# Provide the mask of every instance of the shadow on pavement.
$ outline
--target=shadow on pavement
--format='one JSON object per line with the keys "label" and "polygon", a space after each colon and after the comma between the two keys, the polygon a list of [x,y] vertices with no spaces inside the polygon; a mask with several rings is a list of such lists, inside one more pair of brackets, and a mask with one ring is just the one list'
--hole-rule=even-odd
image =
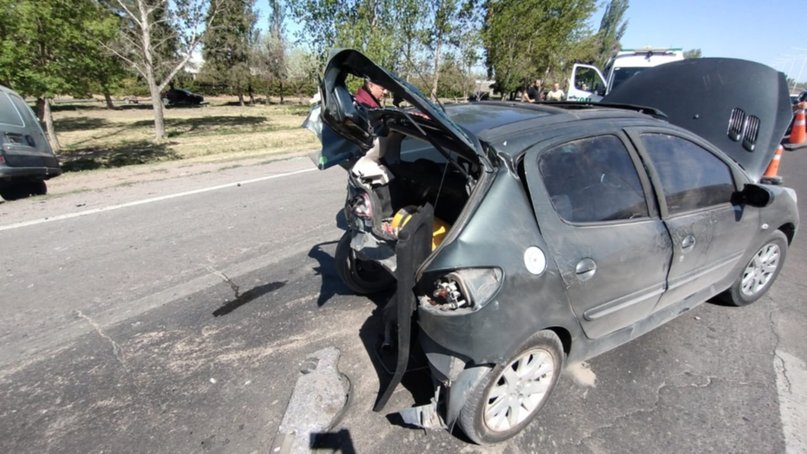
{"label": "shadow on pavement", "polygon": [[343,454],[355,454],[356,450],[349,430],[343,429],[336,432],[311,433],[310,446],[311,451],[335,452],[339,452]]}
{"label": "shadow on pavement", "polygon": [[237,295],[236,299],[226,303],[212,313],[216,317],[226,315],[239,307],[244,305],[260,297],[285,286],[287,282],[285,281],[277,281],[255,287],[241,294]]}

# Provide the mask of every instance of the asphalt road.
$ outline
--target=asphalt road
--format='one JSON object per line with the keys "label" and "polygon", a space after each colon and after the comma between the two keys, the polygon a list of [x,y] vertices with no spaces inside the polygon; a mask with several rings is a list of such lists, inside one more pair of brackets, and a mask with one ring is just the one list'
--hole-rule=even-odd
{"label": "asphalt road", "polygon": [[[807,452],[807,345],[805,341],[807,249],[803,233],[792,245],[784,271],[770,293],[754,305],[736,308],[707,304],[640,338],[565,374],[539,418],[514,440],[485,450],[445,431],[428,432],[399,426],[392,417],[370,411],[380,385],[374,352],[383,297],[376,300],[351,295],[335,274],[331,257],[341,232],[336,219],[344,198],[344,171],[313,172],[307,160],[290,160],[145,186],[131,185],[104,192],[70,194],[42,201],[36,199],[0,204],[0,452],[269,452],[306,354],[333,345],[343,352],[338,366],[351,382],[350,401],[329,442],[345,452],[595,452]],[[417,372],[410,374],[386,407],[389,412],[428,400],[428,377]],[[783,156],[785,182],[799,191],[802,220],[807,192],[807,150]]]}

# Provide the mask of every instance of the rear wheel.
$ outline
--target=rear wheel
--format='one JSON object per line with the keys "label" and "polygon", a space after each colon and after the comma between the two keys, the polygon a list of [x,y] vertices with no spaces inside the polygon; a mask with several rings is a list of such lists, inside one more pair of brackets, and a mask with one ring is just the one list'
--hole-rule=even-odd
{"label": "rear wheel", "polygon": [[511,360],[492,369],[476,386],[470,394],[460,414],[459,423],[466,435],[473,441],[479,444],[498,443],[514,436],[529,424],[545,403],[556,383],[563,365],[564,355],[561,342],[555,333],[547,330],[536,333],[521,347]]}
{"label": "rear wheel", "polygon": [[44,180],[37,180],[29,182],[29,190],[31,195],[47,195],[47,186]]}
{"label": "rear wheel", "polygon": [[757,250],[743,269],[737,279],[728,290],[718,296],[720,301],[737,306],[743,306],[755,302],[765,294],[773,284],[782,268],[787,254],[788,245],[787,238],[783,232],[777,230],[771,234],[761,247]]}
{"label": "rear wheel", "polygon": [[350,247],[351,239],[350,232],[346,232],[340,240],[337,246],[335,254],[336,269],[337,273],[344,283],[355,293],[364,295],[381,292],[391,288],[395,281],[394,277],[376,262],[362,260],[357,257],[356,252]]}
{"label": "rear wheel", "polygon": [[44,180],[23,180],[0,186],[0,197],[8,201],[11,201],[28,197],[34,195],[45,195],[47,192],[47,186]]}

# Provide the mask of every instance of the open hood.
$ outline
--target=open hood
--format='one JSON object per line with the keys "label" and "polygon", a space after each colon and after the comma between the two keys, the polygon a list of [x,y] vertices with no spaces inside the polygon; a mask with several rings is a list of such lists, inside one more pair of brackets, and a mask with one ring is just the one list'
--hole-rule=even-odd
{"label": "open hood", "polygon": [[756,182],[762,176],[783,136],[792,117],[785,75],[767,66],[744,60],[721,58],[702,58],[669,63],[645,70],[630,79],[603,98],[602,103],[630,104],[652,107],[666,114],[670,122],[693,132],[713,143],[742,166]]}
{"label": "open hood", "polygon": [[[323,149],[319,161],[319,167],[325,168],[351,156],[345,150],[344,144],[336,146],[331,131],[351,142],[359,148],[352,155],[361,154],[372,148],[375,137],[382,134],[384,129],[383,124],[389,120],[401,121],[421,131],[437,129],[448,140],[453,144],[454,151],[470,157],[478,156],[485,161],[485,156],[480,142],[476,137],[448,118],[443,109],[433,104],[415,87],[391,73],[381,68],[357,50],[334,50],[327,64],[320,85],[321,105],[320,118],[323,123],[321,138]],[[406,101],[414,107],[416,111],[392,106],[370,109],[355,102],[346,84],[346,78],[351,74],[360,78],[367,78],[382,86],[395,97]],[[336,153],[331,156],[331,149],[337,149]]]}

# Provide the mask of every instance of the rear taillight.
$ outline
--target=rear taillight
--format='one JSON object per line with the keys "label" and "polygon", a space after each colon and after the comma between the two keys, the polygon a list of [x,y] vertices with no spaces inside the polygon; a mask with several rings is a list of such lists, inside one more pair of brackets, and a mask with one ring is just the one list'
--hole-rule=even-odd
{"label": "rear taillight", "polygon": [[457,270],[437,279],[434,283],[434,287],[430,295],[424,295],[419,298],[421,306],[425,308],[445,312],[455,311],[461,309],[475,311],[488,304],[499,289],[503,281],[503,272],[498,268],[475,268]]}

